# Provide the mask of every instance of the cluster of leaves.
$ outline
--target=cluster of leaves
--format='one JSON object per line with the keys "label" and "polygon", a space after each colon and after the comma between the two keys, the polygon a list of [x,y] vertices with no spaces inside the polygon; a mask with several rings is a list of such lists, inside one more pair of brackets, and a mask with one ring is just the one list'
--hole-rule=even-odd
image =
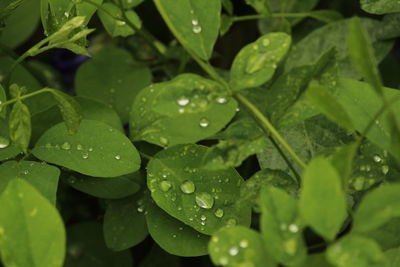
{"label": "cluster of leaves", "polygon": [[[328,5],[317,0],[153,0],[2,0],[0,5],[0,261],[5,267],[92,266],[151,266],[180,266],[185,263],[184,257],[197,257],[199,266],[211,265],[246,267],[270,266],[351,267],[400,266],[400,116],[400,90],[398,47],[395,42],[400,35],[400,2],[396,0],[354,0],[355,9],[345,7],[349,1],[330,1]],[[222,57],[213,49],[217,40],[224,41],[245,23],[253,27],[257,21],[259,34],[238,50],[230,67],[210,65],[210,59],[217,61]],[[43,55],[60,48],[90,58],[77,69],[74,88],[68,88],[61,83],[59,73],[42,59]],[[155,8],[174,37],[171,42],[159,41],[141,22]],[[18,55],[21,45],[30,42],[40,20],[45,38]]]}

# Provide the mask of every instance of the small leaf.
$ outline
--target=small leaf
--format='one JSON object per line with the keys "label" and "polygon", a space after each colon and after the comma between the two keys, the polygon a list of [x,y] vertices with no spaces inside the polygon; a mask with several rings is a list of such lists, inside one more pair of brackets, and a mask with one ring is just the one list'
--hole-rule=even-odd
{"label": "small leaf", "polygon": [[388,184],[379,187],[368,193],[364,196],[359,206],[354,215],[354,221],[353,230],[356,232],[366,232],[374,229],[382,225],[387,222],[391,219],[396,217],[400,217],[400,197],[399,193],[400,188],[400,184]]}
{"label": "small leaf", "polygon": [[[83,120],[80,125],[78,132],[74,135],[69,135],[64,123],[58,124],[54,126],[45,132],[36,144],[32,152],[36,157],[42,160],[63,166],[86,175],[97,177],[115,177],[134,172],[140,168],[140,158],[137,151],[128,138],[118,131],[101,122],[88,120]],[[92,138],[95,132],[97,138]]]}
{"label": "small leaf", "polygon": [[268,1],[266,0],[245,0],[246,3],[254,8],[258,13],[263,14],[267,16],[271,14],[271,13],[270,9],[268,5]]}
{"label": "small leaf", "polygon": [[251,266],[260,267],[262,266],[275,267],[276,265],[269,256],[269,255],[265,253],[263,241],[259,233],[242,226],[235,226],[231,227],[227,227],[220,230],[214,234],[209,243],[208,248],[211,259],[215,265],[222,266]]}
{"label": "small leaf", "polygon": [[309,16],[316,19],[326,23],[329,23],[343,19],[343,18],[342,14],[334,10],[314,10],[309,12]]}
{"label": "small leaf", "polygon": [[365,11],[372,14],[377,14],[379,15],[387,13],[393,13],[400,12],[400,5],[399,1],[395,0],[361,0],[361,8]]}
{"label": "small leaf", "polygon": [[291,42],[291,37],[284,33],[271,33],[263,36],[254,42],[244,47],[236,56],[232,65],[230,82],[234,90],[238,90],[260,86],[269,80],[275,72],[278,63],[282,60],[289,50]]}
{"label": "small leaf", "polygon": [[249,205],[238,205],[237,200],[243,180],[239,174],[232,168],[216,171],[207,170],[202,168],[203,165],[201,160],[207,151],[207,147],[191,144],[193,145],[179,145],[163,150],[155,155],[149,162],[147,168],[148,172],[147,183],[156,204],[169,214],[200,232],[204,234],[211,234],[220,228],[226,225],[233,225],[237,224],[248,225],[250,221],[250,214],[251,210]]}
{"label": "small leaf", "polygon": [[[131,28],[124,19],[122,15],[122,12],[119,7],[111,3],[106,3],[102,5],[102,9],[99,9],[98,12],[100,19],[106,30],[112,37],[123,36],[121,37],[126,37],[135,33],[135,29]],[[125,14],[130,23],[136,26],[137,29],[141,28],[141,21],[137,14],[133,10],[129,10],[125,12]],[[109,15],[112,14],[117,17],[121,19],[117,19]]]}
{"label": "small leaf", "polygon": [[302,189],[299,202],[301,216],[308,225],[319,234],[328,240],[333,240],[341,227],[347,214],[346,209],[347,203],[345,194],[342,189],[341,179],[329,161],[323,158],[314,158],[304,171],[302,183]]}
{"label": "small leaf", "polygon": [[348,235],[338,241],[329,247],[326,253],[329,262],[338,267],[382,267],[387,266],[387,261],[384,254],[379,247],[373,240],[360,236],[352,234],[354,235]]}
{"label": "small leaf", "polygon": [[292,196],[288,194],[282,189],[269,186],[262,189],[259,202],[262,211],[261,222],[260,220],[262,236],[264,241],[264,245],[269,254],[278,262],[290,266],[296,266],[300,264],[306,259],[307,251],[302,234],[302,225],[299,225],[297,218],[298,215],[297,200]]}
{"label": "small leaf", "polygon": [[182,74],[170,81],[151,85],[140,92],[137,96],[132,106],[130,126],[131,132],[131,138],[134,140],[144,140],[148,142],[162,146],[171,146],[177,144],[193,143],[211,136],[220,130],[232,119],[236,112],[237,103],[231,96],[227,96],[227,91],[217,83],[194,74]]}
{"label": "small leaf", "polygon": [[28,107],[20,101],[17,101],[13,106],[9,118],[9,124],[10,136],[11,140],[19,146],[23,150],[25,154],[27,154],[31,135],[31,122],[30,113]]}
{"label": "small leaf", "polygon": [[0,212],[0,251],[3,263],[7,266],[36,267],[47,266],[62,267],[65,251],[65,232],[62,220],[56,208],[27,182],[21,179],[13,179],[2,194],[0,198],[1,211]]}
{"label": "small leaf", "polygon": [[196,231],[189,226],[170,216],[154,204],[149,202],[147,209],[147,214],[146,219],[150,235],[159,246],[166,251],[171,254],[184,257],[192,257],[206,255],[207,253],[207,244],[209,240],[209,236],[204,235]]}
{"label": "small leaf", "polygon": [[29,161],[22,161],[18,162],[14,161],[8,161],[0,165],[0,195],[4,190],[10,182],[16,179],[23,179],[28,182],[46,198],[53,204],[57,203],[56,202],[56,196],[58,185],[58,181],[60,173],[60,170],[54,166],[41,164],[37,162]]}
{"label": "small leaf", "polygon": [[136,194],[138,195],[118,200],[113,200],[108,203],[104,218],[103,229],[106,246],[115,251],[119,251],[127,249],[140,243],[146,238],[148,234],[145,216],[141,201],[142,194]]}
{"label": "small leaf", "polygon": [[222,5],[224,9],[228,12],[229,15],[232,15],[234,10],[234,6],[233,5],[232,0],[221,0]]}
{"label": "small leaf", "polygon": [[175,0],[155,0],[154,2],[159,12],[170,29],[177,39],[181,42],[183,46],[188,48],[203,60],[207,60],[211,57],[214,45],[218,36],[220,24],[221,1],[217,0],[211,1]]}
{"label": "small leaf", "polygon": [[69,134],[74,134],[78,131],[79,127],[82,117],[80,113],[80,105],[75,99],[68,95],[60,91],[55,90],[51,90],[51,92],[57,102]]}

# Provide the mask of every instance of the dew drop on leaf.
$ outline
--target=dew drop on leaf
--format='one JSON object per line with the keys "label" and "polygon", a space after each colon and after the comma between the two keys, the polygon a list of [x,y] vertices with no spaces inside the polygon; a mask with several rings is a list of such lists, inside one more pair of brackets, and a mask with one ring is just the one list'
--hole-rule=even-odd
{"label": "dew drop on leaf", "polygon": [[189,98],[188,98],[184,96],[183,96],[179,98],[178,98],[177,102],[179,106],[187,106],[190,102]]}
{"label": "dew drop on leaf", "polygon": [[89,155],[88,153],[83,153],[82,156],[83,159],[88,159]]}
{"label": "dew drop on leaf", "polygon": [[383,165],[381,169],[382,169],[382,172],[385,176],[389,171],[389,166],[387,165]]}
{"label": "dew drop on leaf", "polygon": [[200,126],[204,128],[209,126],[209,122],[206,118],[202,118],[199,123]]}
{"label": "dew drop on leaf", "polygon": [[197,194],[196,195],[195,200],[197,205],[201,208],[206,209],[210,209],[213,207],[214,203],[214,198],[209,194],[205,192],[201,192]]}
{"label": "dew drop on leaf", "polygon": [[294,224],[290,224],[288,228],[290,232],[295,233],[296,233],[300,230],[299,229],[298,225]]}
{"label": "dew drop on leaf", "polygon": [[120,155],[117,155],[116,154],[115,159],[120,160],[121,158],[121,156]]}
{"label": "dew drop on leaf", "polygon": [[62,144],[61,147],[63,150],[70,150],[71,149],[71,145],[67,142],[66,142]]}
{"label": "dew drop on leaf", "polygon": [[223,104],[227,103],[227,99],[224,97],[219,97],[216,99],[217,103],[222,104]]}
{"label": "dew drop on leaf", "polygon": [[7,148],[10,144],[10,140],[4,137],[0,136],[0,149]]}
{"label": "dew drop on leaf", "polygon": [[215,216],[219,218],[222,218],[224,214],[224,211],[221,209],[217,209],[214,213]]}
{"label": "dew drop on leaf", "polygon": [[269,46],[270,42],[271,41],[267,38],[266,38],[262,40],[262,45],[265,47]]}
{"label": "dew drop on leaf", "polygon": [[239,248],[236,246],[234,246],[229,249],[229,254],[232,256],[236,256],[239,252]]}
{"label": "dew drop on leaf", "polygon": [[240,241],[239,246],[242,248],[247,248],[249,244],[248,242],[249,241],[244,239]]}
{"label": "dew drop on leaf", "polygon": [[180,187],[181,191],[186,194],[190,194],[194,192],[195,190],[195,186],[193,182],[189,180],[185,181],[180,185]]}
{"label": "dew drop on leaf", "polygon": [[382,161],[382,159],[379,155],[375,154],[377,155],[374,155],[373,160],[374,158],[374,161],[378,163]]}
{"label": "dew drop on leaf", "polygon": [[78,150],[79,151],[83,150],[83,146],[79,144],[76,146],[77,151]]}
{"label": "dew drop on leaf", "polygon": [[197,34],[200,33],[201,33],[202,29],[202,27],[198,25],[195,25],[192,30],[193,30],[193,32]]}
{"label": "dew drop on leaf", "polygon": [[160,187],[163,192],[165,192],[169,191],[172,186],[172,185],[170,181],[163,180],[165,181],[161,181],[160,183]]}

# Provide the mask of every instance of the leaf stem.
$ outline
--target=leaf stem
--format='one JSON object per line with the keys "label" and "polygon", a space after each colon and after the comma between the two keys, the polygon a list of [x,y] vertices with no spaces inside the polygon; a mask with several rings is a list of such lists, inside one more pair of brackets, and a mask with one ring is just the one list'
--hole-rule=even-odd
{"label": "leaf stem", "polygon": [[43,88],[41,89],[28,94],[23,95],[18,97],[4,102],[0,104],[0,110],[4,107],[8,105],[12,104],[20,100],[26,99],[34,96],[37,95],[47,92],[51,92],[53,90],[49,88]]}

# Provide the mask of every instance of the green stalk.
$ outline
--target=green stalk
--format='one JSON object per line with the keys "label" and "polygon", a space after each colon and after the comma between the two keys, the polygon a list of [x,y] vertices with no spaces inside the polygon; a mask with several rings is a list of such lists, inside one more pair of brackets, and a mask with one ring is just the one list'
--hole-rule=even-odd
{"label": "green stalk", "polygon": [[34,96],[37,95],[47,92],[51,92],[53,90],[49,88],[44,88],[39,90],[38,90],[31,93],[20,96],[17,98],[12,99],[4,102],[0,104],[0,110],[4,107],[8,105],[12,104],[20,100],[23,100]]}

